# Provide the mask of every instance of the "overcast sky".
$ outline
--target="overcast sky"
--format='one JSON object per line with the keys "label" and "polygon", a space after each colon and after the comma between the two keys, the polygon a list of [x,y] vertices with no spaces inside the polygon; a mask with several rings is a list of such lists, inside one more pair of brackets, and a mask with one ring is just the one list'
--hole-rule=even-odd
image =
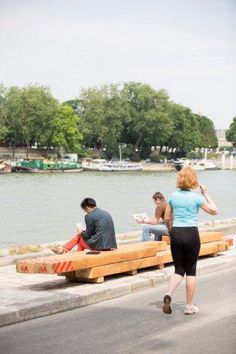
{"label": "overcast sky", "polygon": [[0,82],[9,87],[13,85],[20,86],[36,83],[49,86],[53,95],[61,101],[77,97],[82,87],[98,86],[107,83],[134,81],[150,84],[155,89],[166,88],[172,100],[189,107],[195,112],[202,114],[213,120],[216,128],[228,128],[236,112],[236,0],[0,0]]}

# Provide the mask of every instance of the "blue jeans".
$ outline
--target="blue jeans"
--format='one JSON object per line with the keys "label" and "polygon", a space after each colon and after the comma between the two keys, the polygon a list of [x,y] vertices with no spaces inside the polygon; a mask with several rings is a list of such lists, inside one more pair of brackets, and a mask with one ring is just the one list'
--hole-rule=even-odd
{"label": "blue jeans", "polygon": [[165,224],[161,223],[159,224],[152,225],[150,224],[145,224],[143,225],[142,234],[142,241],[150,241],[151,239],[151,234],[154,234],[155,241],[159,241],[161,240],[161,236],[165,235],[169,235],[168,230]]}

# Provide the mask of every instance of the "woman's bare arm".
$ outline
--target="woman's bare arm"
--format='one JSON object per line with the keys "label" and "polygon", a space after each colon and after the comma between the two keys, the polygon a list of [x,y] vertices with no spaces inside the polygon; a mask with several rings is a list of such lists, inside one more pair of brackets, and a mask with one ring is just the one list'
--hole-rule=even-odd
{"label": "woman's bare arm", "polygon": [[211,198],[208,191],[207,187],[204,185],[200,184],[200,189],[203,196],[205,197],[206,201],[201,205],[201,209],[202,209],[206,212],[211,215],[216,215],[218,212],[217,208],[215,204]]}

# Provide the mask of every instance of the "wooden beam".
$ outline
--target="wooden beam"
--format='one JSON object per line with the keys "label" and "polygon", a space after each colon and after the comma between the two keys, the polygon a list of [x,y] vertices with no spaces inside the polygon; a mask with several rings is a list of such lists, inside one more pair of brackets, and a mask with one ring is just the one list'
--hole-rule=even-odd
{"label": "wooden beam", "polygon": [[120,263],[109,264],[107,265],[94,267],[92,268],[80,270],[81,271],[76,271],[77,276],[80,277],[89,278],[87,279],[103,276],[122,273],[126,273],[131,271],[149,267],[156,266],[158,261],[157,256],[151,256],[153,257],[148,257],[140,259],[127,261]]}
{"label": "wooden beam", "polygon": [[142,242],[134,244],[128,244],[122,245],[118,250],[104,251],[98,254],[87,254],[84,252],[71,252],[60,255],[56,255],[34,259],[29,259],[18,261],[17,260],[16,267],[17,272],[32,273],[57,274],[83,269],[114,263],[154,256],[158,250],[163,250],[167,248],[166,242]]}

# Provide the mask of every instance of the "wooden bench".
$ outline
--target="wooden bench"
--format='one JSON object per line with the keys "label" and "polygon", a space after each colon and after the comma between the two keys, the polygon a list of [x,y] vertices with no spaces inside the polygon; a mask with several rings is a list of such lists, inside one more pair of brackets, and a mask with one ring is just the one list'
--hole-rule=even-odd
{"label": "wooden bench", "polygon": [[[42,257],[18,261],[16,263],[16,272],[25,273],[58,274],[71,281],[83,281],[100,283],[104,281],[104,276],[123,273],[132,275],[136,274],[139,269],[153,267],[161,269],[164,265],[173,261],[170,250],[170,241],[168,236],[163,236],[162,241],[139,242],[119,245],[118,250],[104,251],[97,254],[82,252],[72,252],[61,255],[54,255],[46,257]],[[223,241],[223,233],[219,232],[204,232],[200,234],[201,245],[200,256],[217,256],[218,252],[226,251],[229,247],[228,242]]]}

